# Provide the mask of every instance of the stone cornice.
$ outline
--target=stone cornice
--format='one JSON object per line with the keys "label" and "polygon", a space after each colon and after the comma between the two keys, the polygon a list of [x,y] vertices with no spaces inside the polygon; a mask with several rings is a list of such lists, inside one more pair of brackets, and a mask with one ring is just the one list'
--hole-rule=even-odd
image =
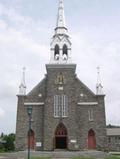
{"label": "stone cornice", "polygon": [[76,69],[76,64],[46,64],[46,69],[51,69],[56,68],[56,69],[60,68],[64,68],[65,70],[65,68],[70,69]]}
{"label": "stone cornice", "polygon": [[88,106],[94,105],[98,105],[98,102],[80,102],[76,104],[84,106],[87,105],[87,106],[90,105]]}
{"label": "stone cornice", "polygon": [[35,106],[44,105],[44,102],[25,102],[24,105],[27,106]]}

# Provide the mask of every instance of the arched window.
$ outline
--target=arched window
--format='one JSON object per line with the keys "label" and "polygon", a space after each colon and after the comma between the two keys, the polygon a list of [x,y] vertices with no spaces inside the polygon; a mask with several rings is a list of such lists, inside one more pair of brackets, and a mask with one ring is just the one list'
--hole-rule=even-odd
{"label": "arched window", "polygon": [[59,47],[57,43],[55,46],[54,54],[54,58],[55,60],[59,60]]}
{"label": "arched window", "polygon": [[63,47],[63,60],[67,60],[68,56],[68,49],[66,44],[64,44]]}

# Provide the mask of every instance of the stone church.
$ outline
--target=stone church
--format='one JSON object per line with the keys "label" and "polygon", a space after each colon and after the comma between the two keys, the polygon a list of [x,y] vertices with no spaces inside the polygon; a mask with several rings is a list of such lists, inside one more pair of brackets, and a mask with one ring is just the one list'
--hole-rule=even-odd
{"label": "stone church", "polygon": [[46,66],[46,76],[26,95],[25,74],[23,70],[23,80],[19,88],[18,101],[17,115],[16,130],[16,150],[26,150],[28,146],[28,120],[27,107],[32,105],[32,121],[30,137],[30,145],[31,149],[38,150],[53,150],[57,149],[76,150],[83,150],[92,149],[101,150],[105,150],[107,141],[106,134],[106,126],[105,107],[104,98],[105,96],[102,92],[102,86],[98,79],[96,87],[96,94],[91,91],[76,75],[76,64],[73,63],[71,57],[71,51],[72,53],[71,45],[72,45],[65,22],[64,11],[64,7],[63,0],[59,0],[58,14],[57,18],[57,22],[52,40],[50,44],[50,53],[51,51],[50,62]]}

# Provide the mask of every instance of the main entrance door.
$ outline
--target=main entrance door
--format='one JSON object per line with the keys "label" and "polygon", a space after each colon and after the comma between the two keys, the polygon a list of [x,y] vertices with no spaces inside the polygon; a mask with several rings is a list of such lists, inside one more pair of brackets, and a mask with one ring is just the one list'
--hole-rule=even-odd
{"label": "main entrance door", "polygon": [[67,130],[64,125],[65,124],[60,123],[57,127],[55,133],[55,149],[67,149]]}
{"label": "main entrance door", "polygon": [[96,140],[95,133],[91,128],[88,133],[88,149],[96,149]]}

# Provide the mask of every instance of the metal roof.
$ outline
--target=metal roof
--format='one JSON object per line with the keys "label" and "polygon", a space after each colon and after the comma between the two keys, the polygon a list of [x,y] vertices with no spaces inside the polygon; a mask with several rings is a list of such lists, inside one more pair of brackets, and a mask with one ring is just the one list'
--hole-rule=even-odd
{"label": "metal roof", "polygon": [[120,128],[107,128],[107,136],[120,136]]}

